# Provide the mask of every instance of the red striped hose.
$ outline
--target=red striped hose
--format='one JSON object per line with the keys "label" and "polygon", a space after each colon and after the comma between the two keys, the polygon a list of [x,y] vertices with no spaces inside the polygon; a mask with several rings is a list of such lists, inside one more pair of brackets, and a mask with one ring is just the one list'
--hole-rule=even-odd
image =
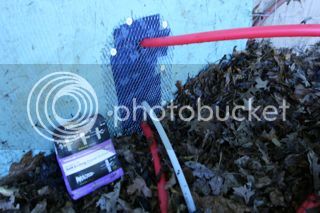
{"label": "red striped hose", "polygon": [[152,130],[148,124],[147,122],[142,122],[141,127],[145,136],[149,142],[150,141],[151,141],[150,150],[152,156],[155,172],[156,177],[157,177],[161,176],[157,184],[158,195],[160,210],[161,213],[167,213],[168,209],[168,193],[165,187],[166,185],[166,178],[164,172],[160,175],[161,171],[161,163],[158,151],[157,141],[156,141]]}
{"label": "red striped hose", "polygon": [[143,47],[154,47],[171,46],[188,44],[208,42],[221,41],[226,40],[249,39],[260,38],[283,37],[320,37],[320,24],[301,24],[299,25],[287,25],[265,26],[260,26],[244,28],[239,28],[224,30],[220,30],[205,32],[196,33],[174,36],[161,37],[155,38],[146,38],[141,41],[140,45]]}

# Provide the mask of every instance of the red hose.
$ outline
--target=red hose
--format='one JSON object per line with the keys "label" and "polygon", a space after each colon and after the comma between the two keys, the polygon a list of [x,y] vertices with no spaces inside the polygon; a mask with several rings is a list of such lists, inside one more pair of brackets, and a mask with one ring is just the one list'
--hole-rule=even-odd
{"label": "red hose", "polygon": [[[141,127],[146,138],[152,142],[150,146],[150,150],[153,160],[153,161],[156,177],[158,177],[161,171],[161,163],[160,158],[158,154],[158,151],[157,142],[154,137],[153,132],[150,127],[146,122],[142,122]],[[165,188],[166,184],[166,180],[165,175],[166,174],[162,173],[159,180],[157,184],[158,195],[160,210],[161,213],[167,213],[168,209],[168,193]]]}
{"label": "red hose", "polygon": [[320,24],[302,24],[300,25],[288,25],[266,26],[261,26],[223,30],[212,31],[175,36],[171,36],[154,38],[146,38],[139,44],[143,47],[154,47],[169,46],[189,44],[198,43],[218,41],[228,40],[247,39],[261,38],[282,37],[320,37]]}

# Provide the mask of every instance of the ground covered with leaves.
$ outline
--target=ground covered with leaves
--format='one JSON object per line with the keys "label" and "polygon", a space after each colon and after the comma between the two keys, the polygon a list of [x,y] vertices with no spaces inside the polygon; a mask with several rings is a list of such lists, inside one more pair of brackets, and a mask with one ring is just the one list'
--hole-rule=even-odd
{"label": "ground covered with leaves", "polygon": [[[174,103],[181,107],[187,104],[197,110],[197,99],[201,97],[201,103],[215,108],[226,109],[226,106],[245,105],[245,110],[241,112],[243,116],[249,113],[247,107],[249,98],[254,98],[254,105],[265,106],[269,105],[280,106],[284,98],[289,105],[286,114],[286,120],[279,118],[273,121],[261,120],[256,119],[252,121],[245,120],[240,122],[232,119],[221,121],[215,119],[208,121],[200,121],[196,118],[187,123],[178,117],[178,107],[173,120],[169,116],[162,121],[185,173],[199,212],[294,212],[310,193],[318,193],[320,185],[318,157],[320,153],[320,51],[318,45],[303,53],[298,55],[287,49],[275,50],[267,44],[249,42],[246,51],[234,53],[221,59],[217,64],[209,65],[194,78],[188,80],[186,84],[177,83],[177,92]],[[9,175],[0,181],[0,210],[23,212],[117,212],[159,212],[156,185],[158,177],[155,177],[148,143],[142,135],[133,135],[129,137],[117,138],[113,140],[125,173],[121,180],[104,187],[77,201],[72,201],[67,193],[54,155],[49,156],[26,154],[20,163],[16,163],[11,166]],[[167,186],[170,196],[170,212],[186,212],[186,207],[181,192],[163,148],[159,142],[164,167],[162,172],[166,173],[168,180]],[[221,110],[221,117],[228,112]],[[257,110],[257,114],[261,115],[261,110]]]}

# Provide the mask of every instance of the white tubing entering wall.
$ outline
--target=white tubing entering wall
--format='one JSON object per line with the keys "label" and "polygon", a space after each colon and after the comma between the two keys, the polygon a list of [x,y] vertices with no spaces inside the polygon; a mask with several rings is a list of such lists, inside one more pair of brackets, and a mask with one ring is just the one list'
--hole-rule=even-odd
{"label": "white tubing entering wall", "polygon": [[185,178],[181,167],[174,151],[164,129],[158,119],[152,108],[150,106],[145,100],[142,104],[146,111],[149,115],[160,136],[168,155],[171,162],[176,175],[183,194],[189,212],[195,212],[196,208],[188,185]]}

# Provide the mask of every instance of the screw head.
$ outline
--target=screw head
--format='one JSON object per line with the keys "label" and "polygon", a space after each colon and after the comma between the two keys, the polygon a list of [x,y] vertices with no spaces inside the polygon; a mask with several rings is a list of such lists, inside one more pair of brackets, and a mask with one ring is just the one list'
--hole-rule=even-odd
{"label": "screw head", "polygon": [[130,17],[129,16],[126,20],[126,24],[130,26],[131,24],[132,26],[133,21],[134,20]]}
{"label": "screw head", "polygon": [[161,65],[160,67],[160,71],[163,71],[161,72],[165,71],[166,67],[165,69],[165,65]]}
{"label": "screw head", "polygon": [[111,48],[110,50],[110,54],[113,56],[115,56],[117,54],[117,50],[115,48]]}
{"label": "screw head", "polygon": [[162,21],[162,28],[165,29],[168,27],[168,22],[166,21]]}

